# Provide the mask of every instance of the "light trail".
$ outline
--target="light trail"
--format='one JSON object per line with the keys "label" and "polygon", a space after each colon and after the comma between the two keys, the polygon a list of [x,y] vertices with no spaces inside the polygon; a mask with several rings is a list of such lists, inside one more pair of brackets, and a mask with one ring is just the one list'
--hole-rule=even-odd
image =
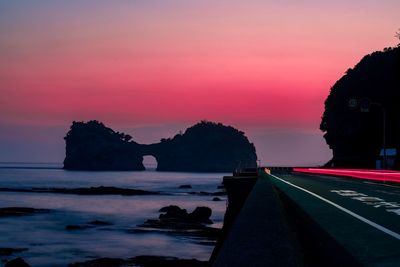
{"label": "light trail", "polygon": [[293,171],[297,172],[315,174],[322,174],[339,176],[343,176],[355,178],[362,179],[377,181],[384,181],[400,183],[400,172],[396,171],[388,170],[373,170],[351,169],[345,169],[311,168],[294,168]]}

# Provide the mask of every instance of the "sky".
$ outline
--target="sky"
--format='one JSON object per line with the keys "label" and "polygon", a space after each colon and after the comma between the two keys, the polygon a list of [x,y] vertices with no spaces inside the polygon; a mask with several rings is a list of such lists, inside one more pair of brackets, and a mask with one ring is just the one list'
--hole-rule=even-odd
{"label": "sky", "polygon": [[113,129],[131,134],[137,142],[150,143],[169,137],[201,120],[217,121],[240,129],[255,143],[258,156],[263,165],[319,165],[330,159],[331,153],[319,129],[324,103],[331,86],[366,54],[398,44],[394,34],[400,27],[399,14],[400,0],[362,0],[344,1],[292,0],[270,1],[204,0],[200,1],[180,0],[91,0],[81,1],[59,0],[0,0],[0,161],[61,162],[65,155],[64,137],[72,121],[100,120]]}

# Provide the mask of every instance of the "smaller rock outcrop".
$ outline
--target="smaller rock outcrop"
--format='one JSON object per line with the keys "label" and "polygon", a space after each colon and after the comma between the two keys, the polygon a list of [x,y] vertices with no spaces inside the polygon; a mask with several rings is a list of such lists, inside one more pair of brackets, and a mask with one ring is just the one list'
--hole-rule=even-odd
{"label": "smaller rock outcrop", "polygon": [[[144,195],[157,195],[161,193],[157,192],[143,190],[128,188],[123,188],[108,186],[97,186],[99,187],[77,188],[32,188],[28,189],[12,188],[0,188],[0,192],[15,192],[38,193],[52,193],[65,194],[88,195],[121,195],[125,196]],[[6,212],[21,213],[38,212],[41,210],[29,210],[32,208],[5,208],[0,210],[0,216]]]}
{"label": "smaller rock outcrop", "polygon": [[30,265],[25,262],[22,258],[17,258],[12,260],[11,260],[6,263],[5,266],[6,267],[30,267]]}
{"label": "smaller rock outcrop", "polygon": [[191,220],[203,223],[211,223],[213,222],[209,219],[212,213],[212,210],[208,207],[196,207],[194,211],[188,215],[189,220]]}
{"label": "smaller rock outcrop", "polygon": [[220,233],[220,229],[207,226],[207,224],[211,224],[212,222],[210,218],[212,214],[212,210],[208,207],[196,207],[194,211],[188,214],[187,210],[174,205],[170,205],[162,208],[159,210],[162,214],[159,215],[159,219],[149,219],[135,229],[134,232],[142,232],[155,231],[177,235],[182,235],[196,237],[201,237],[207,240],[216,240]]}
{"label": "smaller rock outcrop", "polygon": [[47,213],[50,211],[46,209],[38,209],[27,207],[6,207],[4,208],[0,208],[0,217],[18,216],[29,215],[40,213]]}
{"label": "smaller rock outcrop", "polygon": [[193,187],[191,185],[187,184],[183,185],[181,185],[180,184],[179,189],[190,189]]}
{"label": "smaller rock outcrop", "polygon": [[209,262],[201,261],[194,259],[180,259],[175,257],[155,256],[148,256],[144,255],[142,256],[138,256],[131,258],[127,259],[111,258],[102,258],[91,260],[84,262],[73,263],[67,266],[72,267],[123,267],[127,266],[150,267],[204,267],[209,266]]}
{"label": "smaller rock outcrop", "polygon": [[144,170],[142,154],[140,152],[139,145],[131,140],[131,136],[122,133],[116,132],[106,126],[102,123],[95,120],[87,122],[73,122],[69,131],[64,138],[66,143],[66,156],[64,162],[64,168],[72,170]]}
{"label": "smaller rock outcrop", "polygon": [[212,214],[212,210],[208,207],[196,207],[194,211],[192,213],[188,213],[186,210],[174,205],[170,205],[162,208],[158,211],[162,212],[166,212],[164,213],[159,215],[159,219],[162,220],[167,220],[165,219],[173,220],[177,220],[183,222],[209,223],[213,222],[209,219]]}

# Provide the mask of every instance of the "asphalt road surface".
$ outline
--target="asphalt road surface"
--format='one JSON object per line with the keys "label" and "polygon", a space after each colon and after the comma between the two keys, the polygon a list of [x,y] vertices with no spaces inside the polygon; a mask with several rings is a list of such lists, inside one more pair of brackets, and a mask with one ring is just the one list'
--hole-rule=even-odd
{"label": "asphalt road surface", "polygon": [[364,266],[400,266],[400,186],[372,182],[372,181],[333,176],[280,171],[273,171],[269,177],[274,185],[291,199],[317,223]]}

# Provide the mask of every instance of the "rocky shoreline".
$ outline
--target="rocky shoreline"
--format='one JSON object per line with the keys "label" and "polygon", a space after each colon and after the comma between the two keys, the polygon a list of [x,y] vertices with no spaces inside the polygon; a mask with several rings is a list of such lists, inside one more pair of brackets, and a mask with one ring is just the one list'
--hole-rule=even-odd
{"label": "rocky shoreline", "polygon": [[[193,238],[196,243],[204,245],[215,245],[216,241],[220,235],[221,229],[208,226],[213,223],[210,218],[212,214],[211,208],[202,206],[195,208],[190,214],[187,210],[174,205],[170,205],[161,208],[158,219],[148,219],[143,223],[138,225],[133,229],[127,231],[137,233],[146,233],[155,232],[165,234],[177,235]],[[130,266],[155,267],[159,266],[174,267],[194,267],[209,266],[208,261],[200,261],[196,259],[183,259],[175,257],[147,255],[143,255],[125,259],[117,258],[101,258],[68,264],[71,267],[109,267],[113,266],[117,267]],[[43,209],[38,209],[27,207],[8,207],[4,208],[0,208],[0,217],[31,215],[39,213],[47,213],[51,210]],[[69,225],[65,226],[65,231],[71,231],[84,230],[96,227],[109,226],[114,225],[110,221],[94,220],[83,224]],[[31,266],[20,257],[9,260],[2,260],[6,267],[27,267]],[[11,248],[5,247],[0,249],[0,256],[12,256],[28,250],[27,248]]]}
{"label": "rocky shoreline", "polygon": [[35,193],[53,193],[66,194],[87,195],[121,195],[125,196],[142,195],[158,195],[161,193],[157,192],[149,191],[137,189],[123,188],[114,187],[106,186],[98,186],[100,187],[76,188],[34,188],[26,189],[20,188],[22,189],[16,188],[0,188],[0,192],[12,192]]}
{"label": "rocky shoreline", "polygon": [[[162,256],[144,255],[129,258],[125,259],[119,258],[99,258],[91,260],[79,262],[68,264],[68,267],[126,267],[130,266],[147,267],[205,267],[209,266],[209,261],[201,261],[194,259],[183,259],[175,257]],[[19,257],[9,261],[3,262],[5,267],[31,267],[23,258]]]}
{"label": "rocky shoreline", "polygon": [[[107,218],[90,218],[69,224],[60,222],[59,228],[77,235],[81,231],[99,231],[124,231],[130,234],[137,234],[144,235],[157,233],[157,234],[174,236],[190,240],[190,243],[207,246],[214,246],[221,233],[221,229],[212,227],[213,222],[211,219],[212,209],[205,206],[199,206],[190,211],[175,205],[160,207],[158,218],[149,218],[131,228],[129,226],[122,228],[117,227],[117,223]],[[220,201],[226,194],[223,186],[219,185],[216,190],[202,191],[195,191],[193,186],[189,184],[184,184],[176,187],[181,191],[175,193],[150,191],[138,189],[107,186],[68,188],[47,187],[17,188],[0,188],[0,192],[35,193],[44,193],[65,194],[93,196],[98,195],[116,195],[125,196],[148,195],[183,195],[210,196],[209,201]],[[100,254],[98,258],[87,257],[64,263],[70,266],[137,266],[195,266],[209,266],[208,262],[195,259],[189,259],[163,255],[134,254],[129,258],[105,258]],[[0,247],[1,266],[9,267],[30,266],[30,260],[28,256],[33,251],[29,246],[21,245],[21,247]],[[32,216],[56,212],[55,210],[27,207],[6,207],[0,208],[0,217]],[[130,256],[126,254],[122,257]]]}
{"label": "rocky shoreline", "polygon": [[160,214],[158,219],[148,219],[142,224],[137,225],[137,227],[131,230],[131,232],[140,233],[155,232],[197,238],[196,243],[207,245],[214,245],[220,234],[220,229],[208,226],[208,225],[214,223],[209,219],[213,211],[207,207],[196,207],[193,212],[189,213],[186,210],[174,205],[170,205],[162,208],[159,210]]}
{"label": "rocky shoreline", "polygon": [[47,213],[51,212],[47,209],[37,209],[29,207],[6,207],[4,208],[0,208],[0,217],[18,216],[31,215],[39,213]]}
{"label": "rocky shoreline", "polygon": [[137,256],[135,257],[126,259],[114,258],[101,258],[87,261],[83,262],[79,262],[68,265],[68,267],[122,267],[129,266],[152,267],[205,267],[210,265],[207,261],[201,261],[194,259],[182,259],[174,257],[160,256]]}
{"label": "rocky shoreline", "polygon": [[[170,195],[167,193],[163,193],[155,191],[150,191],[138,189],[128,188],[124,188],[108,186],[99,186],[97,187],[92,187],[70,188],[40,188],[42,187],[34,188],[0,188],[0,192],[9,192],[32,193],[50,193],[63,194],[86,195],[120,195],[124,196],[147,195]],[[190,195],[207,196],[226,196],[226,191],[221,190],[219,191],[212,192],[198,191],[190,191],[185,193]],[[179,188],[182,189],[189,189],[190,187],[185,188]]]}

